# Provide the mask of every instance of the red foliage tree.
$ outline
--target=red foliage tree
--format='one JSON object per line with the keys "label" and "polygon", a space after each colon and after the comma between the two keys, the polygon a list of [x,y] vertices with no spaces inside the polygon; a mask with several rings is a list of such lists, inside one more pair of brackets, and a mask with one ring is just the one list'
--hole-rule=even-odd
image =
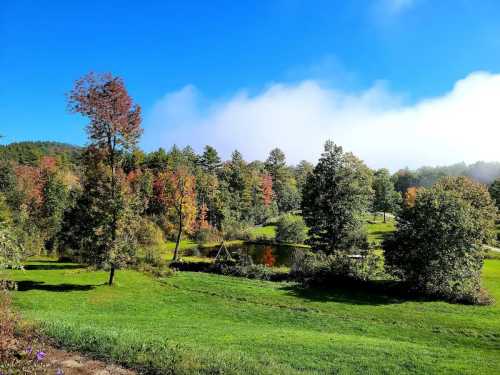
{"label": "red foliage tree", "polygon": [[268,207],[271,205],[274,196],[272,176],[268,174],[264,174],[262,177],[261,184],[262,188],[263,200],[265,206]]}
{"label": "red foliage tree", "polygon": [[57,167],[57,160],[55,157],[51,156],[43,156],[40,160],[40,168],[44,171],[46,171],[52,173],[56,171]]}
{"label": "red foliage tree", "polygon": [[276,258],[273,253],[272,247],[270,246],[265,246],[264,250],[263,251],[261,259],[261,263],[269,267],[273,267],[274,266],[276,262]]}
{"label": "red foliage tree", "polygon": [[[126,89],[123,80],[108,73],[100,75],[90,73],[75,82],[73,90],[68,94],[68,106],[70,111],[88,117],[90,121],[86,128],[91,145],[90,149],[102,156],[110,170],[110,187],[111,201],[118,201],[120,185],[117,176],[122,163],[120,156],[123,150],[128,150],[135,147],[142,132],[141,125],[141,108],[133,102]],[[109,225],[112,241],[108,247],[108,254],[116,241],[120,204],[112,204],[110,212],[103,213],[112,217]],[[111,258],[110,260],[111,266],[109,284],[112,284],[116,266]]]}
{"label": "red foliage tree", "polygon": [[42,204],[43,198],[42,189],[43,191],[43,185],[42,172],[39,168],[26,165],[17,165],[14,169],[16,177],[16,183],[18,192],[21,194],[22,203],[33,208],[38,208]]}

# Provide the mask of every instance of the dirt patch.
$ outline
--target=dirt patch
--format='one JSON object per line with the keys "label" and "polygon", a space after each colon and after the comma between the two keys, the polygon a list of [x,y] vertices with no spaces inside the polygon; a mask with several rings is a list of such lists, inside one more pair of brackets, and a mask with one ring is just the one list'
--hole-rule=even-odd
{"label": "dirt patch", "polygon": [[52,347],[45,347],[46,356],[45,360],[48,367],[46,371],[47,374],[72,375],[88,375],[92,374],[97,375],[136,375],[137,373],[131,370],[125,369],[116,365],[110,364],[85,357],[78,353],[69,352]]}

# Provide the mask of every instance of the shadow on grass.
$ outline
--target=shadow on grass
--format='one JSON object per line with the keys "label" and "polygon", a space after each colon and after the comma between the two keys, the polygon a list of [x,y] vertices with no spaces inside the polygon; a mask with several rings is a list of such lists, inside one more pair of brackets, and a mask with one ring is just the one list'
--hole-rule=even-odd
{"label": "shadow on grass", "polygon": [[27,270],[56,270],[75,269],[79,269],[84,268],[84,266],[76,264],[60,263],[53,261],[50,262],[44,261],[44,264],[28,264],[23,267]]}
{"label": "shadow on grass", "polygon": [[391,234],[392,234],[392,232],[380,230],[376,230],[378,231],[374,231],[370,233],[370,235],[379,236],[387,236]]}
{"label": "shadow on grass", "polygon": [[66,283],[60,284],[45,284],[45,282],[33,281],[18,281],[17,284],[17,290],[21,292],[33,290],[40,290],[54,292],[60,292],[83,291],[89,291],[100,285],[89,285],[67,284]]}
{"label": "shadow on grass", "polygon": [[382,280],[378,281],[359,282],[343,281],[334,282],[331,286],[327,287],[312,286],[308,287],[298,284],[287,285],[284,289],[292,295],[305,299],[318,302],[335,302],[356,305],[381,305],[398,304],[411,301],[419,302],[428,301],[435,301],[439,299],[428,296],[424,296],[412,293],[401,283],[393,281]]}

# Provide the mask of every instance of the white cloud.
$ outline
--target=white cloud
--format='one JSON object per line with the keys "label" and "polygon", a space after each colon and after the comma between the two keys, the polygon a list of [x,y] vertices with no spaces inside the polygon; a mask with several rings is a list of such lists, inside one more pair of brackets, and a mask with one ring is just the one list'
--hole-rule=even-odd
{"label": "white cloud", "polygon": [[497,143],[500,138],[500,76],[484,72],[476,72],[457,82],[448,94],[409,105],[402,104],[399,96],[389,91],[383,83],[377,83],[367,90],[354,94],[326,87],[315,81],[304,81],[293,85],[273,84],[257,95],[250,96],[244,92],[237,93],[234,97],[204,106],[200,104],[203,98],[192,86],[188,86],[159,100],[146,118],[145,144],[149,147],[168,147],[175,143],[182,146],[189,144],[199,151],[206,144],[214,145],[226,158],[234,148],[240,150],[248,160],[264,159],[272,148],[279,147],[283,149],[292,163],[304,159],[315,161],[321,152],[325,140],[330,139],[362,158],[370,167],[388,167],[394,169],[406,166],[437,165],[448,164],[461,161],[472,162],[479,160],[500,160],[500,150]]}

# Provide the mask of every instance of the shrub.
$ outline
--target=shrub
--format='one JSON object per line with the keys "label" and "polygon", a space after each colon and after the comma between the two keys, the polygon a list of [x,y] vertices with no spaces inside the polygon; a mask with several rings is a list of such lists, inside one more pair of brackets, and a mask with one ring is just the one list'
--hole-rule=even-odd
{"label": "shrub", "polygon": [[170,266],[174,269],[182,271],[195,272],[203,272],[223,275],[270,281],[284,281],[289,279],[289,274],[286,272],[261,265],[256,265],[250,264],[246,265],[240,264],[234,260],[223,260],[225,261],[211,262],[179,262],[171,263]]}
{"label": "shrub", "polygon": [[285,214],[280,217],[277,223],[276,234],[276,240],[280,242],[293,243],[302,243],[306,240],[307,236],[307,228],[302,217],[289,214]]}
{"label": "shrub", "polygon": [[466,198],[467,190],[458,193],[446,186],[439,184],[430,189],[419,190],[413,206],[403,208],[397,219],[397,231],[383,242],[386,268],[390,273],[408,283],[411,289],[426,294],[451,300],[472,303],[479,303],[485,299],[480,284],[480,279],[483,262],[482,244],[489,238],[489,225],[484,222],[485,207],[478,208]]}
{"label": "shrub", "polygon": [[254,239],[250,239],[253,241],[258,242],[274,242],[274,238],[275,239],[273,235],[269,234],[261,233],[263,234],[253,235]]}
{"label": "shrub", "polygon": [[143,255],[141,259],[142,263],[147,264],[153,266],[161,266],[165,265],[164,253],[165,253],[164,249],[161,248],[163,247],[156,245],[158,246],[147,246],[143,248]]}
{"label": "shrub", "polygon": [[223,231],[224,239],[229,240],[234,240],[239,239],[248,240],[251,236],[249,225],[244,222],[239,221],[235,219],[226,219],[223,223]]}
{"label": "shrub", "polygon": [[163,232],[159,226],[153,222],[147,219],[142,219],[141,222],[140,229],[137,233],[137,240],[140,245],[156,245],[162,243],[164,238]]}
{"label": "shrub", "polygon": [[248,265],[244,266],[240,265],[231,265],[223,263],[216,263],[214,266],[215,270],[219,271],[220,274],[247,278],[251,279],[268,280],[266,281],[272,280],[275,273],[272,269],[263,265]]}
{"label": "shrub", "polygon": [[201,256],[201,252],[199,248],[197,247],[189,247],[191,248],[187,248],[183,251],[182,255],[188,257],[197,257]]}
{"label": "shrub", "polygon": [[382,272],[382,259],[371,250],[363,251],[364,254],[356,256],[341,254],[336,254],[328,255],[321,252],[317,253],[308,252],[298,253],[293,263],[290,274],[291,278],[306,285],[332,286],[332,284],[340,280],[357,281],[366,281],[377,278]]}
{"label": "shrub", "polygon": [[194,238],[197,243],[201,244],[205,243],[209,243],[220,242],[221,240],[221,236],[218,230],[212,227],[204,227],[206,228],[201,228],[197,230],[194,234]]}

